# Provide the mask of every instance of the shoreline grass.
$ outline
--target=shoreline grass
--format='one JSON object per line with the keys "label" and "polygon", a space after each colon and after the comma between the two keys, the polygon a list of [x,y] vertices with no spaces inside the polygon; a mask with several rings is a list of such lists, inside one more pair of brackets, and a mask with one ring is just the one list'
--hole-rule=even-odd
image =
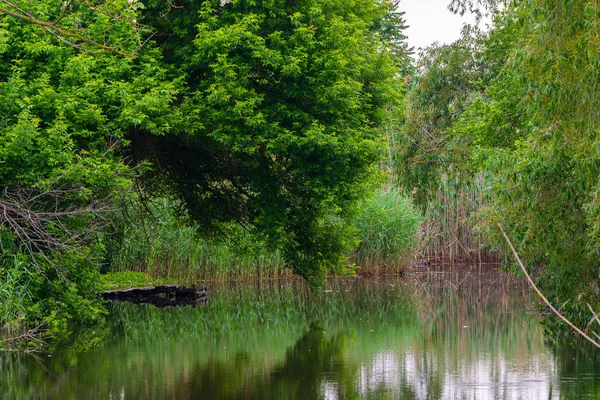
{"label": "shoreline grass", "polygon": [[402,195],[397,189],[385,188],[364,203],[360,214],[357,219],[356,225],[360,242],[351,259],[358,267],[358,273],[376,274],[402,272],[408,264],[417,239],[417,231],[422,219],[419,213],[414,207],[408,197]]}
{"label": "shoreline grass", "polygon": [[[285,266],[285,261],[278,251],[270,249],[257,237],[234,226],[228,228],[231,235],[223,241],[214,241],[199,237],[193,227],[183,226],[168,200],[157,199],[143,212],[138,211],[136,222],[126,224],[114,251],[104,272],[123,273],[124,279],[137,283],[185,281],[202,282],[218,282],[248,280],[267,280],[290,279],[295,277],[293,271]],[[416,234],[421,218],[409,199],[393,188],[384,188],[365,201],[356,221],[358,247],[348,258],[348,265],[354,265],[358,275],[401,274],[407,266],[416,241]],[[127,275],[128,272],[146,274],[143,280],[137,275]]]}
{"label": "shoreline grass", "polygon": [[484,222],[479,215],[480,210],[487,204],[484,190],[485,178],[480,174],[469,184],[461,183],[458,178],[452,179],[444,175],[439,189],[426,206],[425,216],[421,225],[416,253],[419,258],[425,261],[444,264],[467,263],[485,264],[490,263],[502,263],[503,257],[498,249],[490,248],[480,230],[484,226]]}

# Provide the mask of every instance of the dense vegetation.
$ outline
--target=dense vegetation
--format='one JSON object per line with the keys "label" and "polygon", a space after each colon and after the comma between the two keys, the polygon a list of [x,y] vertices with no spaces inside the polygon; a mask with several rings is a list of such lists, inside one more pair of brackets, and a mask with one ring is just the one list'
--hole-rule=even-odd
{"label": "dense vegetation", "polygon": [[[175,278],[182,280],[239,281],[284,278],[292,278],[292,270],[288,268],[282,252],[269,247],[260,236],[247,231],[238,225],[227,225],[226,237],[210,238],[199,236],[192,227],[182,225],[170,202],[163,199],[152,199],[145,208],[131,207],[130,213],[136,216],[129,218],[110,256],[110,261],[102,268],[113,273],[132,271],[143,272],[154,277]],[[347,266],[350,271],[353,263],[359,273],[399,272],[403,269],[414,246],[421,217],[406,196],[402,196],[398,190],[388,188],[364,199],[359,205],[359,212],[356,216],[354,224],[357,246],[347,259]]]}
{"label": "dense vegetation", "polygon": [[[463,38],[452,45],[434,46],[425,50],[419,61],[419,68],[410,90],[406,123],[398,129],[396,167],[399,184],[415,190],[415,199],[423,208],[440,209],[448,197],[459,200],[451,210],[455,219],[469,227],[472,235],[479,236],[492,252],[507,248],[496,224],[501,223],[515,243],[519,253],[529,266],[539,271],[541,285],[555,304],[584,327],[592,317],[585,303],[600,306],[598,279],[599,275],[600,185],[599,108],[596,95],[600,74],[600,32],[598,23],[600,11],[594,1],[562,1],[526,0],[511,4],[496,12],[491,30],[485,33],[472,28],[465,29]],[[453,182],[449,191],[441,187],[440,182]],[[461,215],[461,207],[469,208],[470,216]],[[451,232],[445,230],[446,240],[452,240]]]}
{"label": "dense vegetation", "polygon": [[[382,130],[402,106],[402,81],[397,72],[407,68],[402,18],[391,1],[191,1],[24,1],[16,0],[0,6],[0,210],[0,330],[11,333],[24,328],[42,326],[51,336],[101,321],[105,309],[98,300],[99,265],[106,271],[132,255],[132,250],[145,244],[135,230],[170,224],[171,229],[157,229],[157,234],[193,227],[194,237],[238,243],[241,235],[317,286],[327,273],[350,274],[354,268],[348,258],[359,241],[354,220],[364,199],[382,184],[378,161],[384,145]],[[166,202],[167,216],[155,221],[157,203]],[[148,254],[159,261],[163,254]],[[153,220],[139,222],[139,215]]]}
{"label": "dense vegetation", "polygon": [[[503,225],[529,267],[538,271],[541,285],[553,302],[583,326],[592,318],[586,305],[600,306],[600,118],[596,95],[600,74],[600,12],[594,0],[524,0],[502,4],[494,0],[454,0],[449,5],[456,12],[490,13],[494,21],[489,31],[467,26],[458,42],[422,49],[411,63],[403,31],[406,25],[393,0],[259,0],[36,1],[16,0],[0,8],[0,335],[40,327],[53,336],[101,322],[105,310],[99,299],[100,272],[134,270],[167,277],[276,275],[289,268],[317,287],[327,274],[351,274],[357,266],[399,264],[409,253],[420,218],[407,199],[412,198],[425,215],[420,251],[427,256],[474,261],[502,258],[505,244],[497,225]],[[381,188],[390,167],[386,189]]]}

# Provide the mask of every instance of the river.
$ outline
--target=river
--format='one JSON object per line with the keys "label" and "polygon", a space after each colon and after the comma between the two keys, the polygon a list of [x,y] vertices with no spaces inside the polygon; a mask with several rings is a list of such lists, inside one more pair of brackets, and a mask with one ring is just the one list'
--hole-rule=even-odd
{"label": "river", "polygon": [[91,333],[80,342],[93,345],[85,350],[76,343],[56,349],[50,354],[24,355],[0,354],[0,399],[16,399],[354,399],[567,399],[600,398],[600,357],[591,349],[552,344],[552,337],[544,335],[536,300],[523,283],[489,265],[442,270],[415,270],[400,278],[361,278],[330,280],[322,290],[311,294],[301,281],[221,285],[213,288],[210,300],[202,306],[158,309],[147,305],[111,304],[107,324],[103,331]]}

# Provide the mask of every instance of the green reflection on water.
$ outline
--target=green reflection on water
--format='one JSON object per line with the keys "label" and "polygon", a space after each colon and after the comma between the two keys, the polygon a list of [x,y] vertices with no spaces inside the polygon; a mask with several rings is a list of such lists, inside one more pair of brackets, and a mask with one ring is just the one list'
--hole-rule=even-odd
{"label": "green reflection on water", "polygon": [[6,399],[359,399],[534,398],[593,398],[600,392],[598,363],[592,352],[559,350],[555,355],[546,346],[526,287],[496,272],[464,269],[454,272],[432,273],[401,280],[354,280],[332,281],[323,293],[311,294],[300,282],[214,288],[211,300],[205,306],[164,309],[126,304],[112,304],[107,337],[101,344],[86,352],[70,347],[59,349],[50,357],[35,358],[0,355],[0,391]]}

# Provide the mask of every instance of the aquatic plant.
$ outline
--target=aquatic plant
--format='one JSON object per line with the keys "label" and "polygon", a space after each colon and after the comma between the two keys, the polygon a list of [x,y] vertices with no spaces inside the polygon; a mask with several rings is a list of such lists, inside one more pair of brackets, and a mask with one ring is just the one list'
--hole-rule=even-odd
{"label": "aquatic plant", "polygon": [[[161,277],[173,279],[222,281],[291,278],[294,274],[287,268],[280,252],[269,247],[260,236],[234,225],[222,225],[223,237],[218,239],[199,235],[193,226],[183,224],[177,214],[178,206],[171,200],[158,198],[147,202],[145,207],[136,207],[128,211],[130,215],[121,232],[112,242],[113,249],[105,270],[115,272],[133,271],[145,273],[152,277]],[[386,188],[377,192],[363,203],[355,223],[356,234],[360,244],[347,260],[347,264],[356,263],[360,273],[376,273],[384,270],[390,272],[401,272],[407,262],[416,241],[416,233],[420,220],[419,212],[414,209],[409,198],[401,195],[397,190]]]}
{"label": "aquatic plant", "polygon": [[258,235],[245,231],[240,227],[232,224],[222,225],[223,236],[219,238],[201,236],[192,224],[185,224],[177,213],[179,208],[176,202],[163,198],[156,198],[146,202],[145,206],[134,205],[128,207],[128,215],[120,234],[112,239],[113,250],[104,270],[115,272],[143,272],[153,277],[167,278],[171,279],[225,281],[255,278],[260,279],[270,279],[292,276],[292,271],[285,267],[284,261],[278,250],[270,250]]}
{"label": "aquatic plant", "polygon": [[387,187],[375,193],[371,198],[364,202],[359,215],[355,223],[359,240],[359,244],[353,255],[352,259],[358,266],[361,272],[374,272],[382,270],[401,272],[407,262],[416,242],[418,228],[421,221],[420,213],[414,208],[409,198],[400,194],[399,190]]}
{"label": "aquatic plant", "polygon": [[420,229],[416,252],[418,258],[437,263],[483,263],[498,262],[504,259],[498,246],[492,246],[480,230],[485,226],[485,221],[480,214],[481,209],[487,204],[486,193],[484,189],[485,181],[484,174],[480,173],[475,178],[464,181],[458,177],[446,174],[440,176],[439,185],[434,195],[424,204],[425,214]]}

